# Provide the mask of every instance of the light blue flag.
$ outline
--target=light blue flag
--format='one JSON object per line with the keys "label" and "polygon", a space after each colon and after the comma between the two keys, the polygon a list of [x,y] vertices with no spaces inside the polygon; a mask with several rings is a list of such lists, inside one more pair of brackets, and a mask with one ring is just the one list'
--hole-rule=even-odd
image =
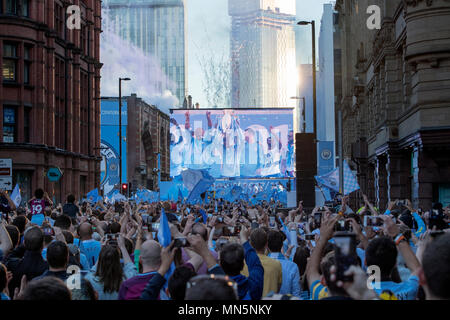
{"label": "light blue flag", "polygon": [[[339,192],[339,168],[335,169],[321,176],[314,176],[318,184],[336,192]],[[346,161],[344,159],[343,163],[344,167],[344,195],[347,195],[359,189],[360,189],[359,185],[356,178],[353,173],[350,169]]]}
{"label": "light blue flag", "polygon": [[92,190],[87,194],[87,200],[92,203],[95,203],[102,199],[98,192],[98,190],[97,188]]}
{"label": "light blue flag", "polygon": [[328,187],[322,186],[320,187],[323,193],[324,197],[326,201],[332,201],[333,198],[332,198],[331,194],[330,189],[326,188]]}
{"label": "light blue flag", "polygon": [[183,196],[180,188],[178,188],[178,200],[181,201],[183,200]]}
{"label": "light blue flag", "polygon": [[18,184],[17,183],[11,195],[11,199],[14,203],[16,207],[19,207],[22,200],[21,194],[20,193],[20,189]]}
{"label": "light blue flag", "polygon": [[196,184],[190,192],[187,201],[187,203],[191,204],[195,204],[196,203],[201,202],[201,194],[207,191],[213,184],[215,179],[211,176],[204,170],[200,170],[202,174],[202,178],[199,179]]}
{"label": "light blue flag", "polygon": [[289,243],[290,243],[289,231],[287,227],[284,223],[280,217],[278,217],[280,222],[282,226],[282,230],[284,234],[285,234],[287,238]]}
{"label": "light blue flag", "polygon": [[201,214],[202,215],[204,224],[208,223],[207,222],[207,215],[205,211],[206,210],[200,209],[199,211]]}
{"label": "light blue flag", "polygon": [[360,189],[360,187],[355,176],[349,167],[346,161],[344,161],[344,195],[347,195],[355,191]]}
{"label": "light blue flag", "polygon": [[[164,247],[164,248],[169,246],[172,240],[171,239],[171,234],[169,225],[167,217],[164,209],[162,207],[161,209],[160,226],[157,235],[158,240],[162,247]],[[166,282],[163,287],[164,289],[167,288],[168,279],[169,279],[175,269],[175,265],[173,261],[168,271],[164,277],[166,280]]]}
{"label": "light blue flag", "polygon": [[159,243],[164,247],[166,247],[170,245],[171,241],[171,235],[170,228],[169,226],[167,217],[163,208],[162,207],[161,212],[160,225],[157,236]]}
{"label": "light blue flag", "polygon": [[237,186],[233,186],[231,190],[228,193],[225,198],[225,200],[230,201],[228,202],[233,202],[237,200],[240,196],[242,192],[242,187],[235,185]]}

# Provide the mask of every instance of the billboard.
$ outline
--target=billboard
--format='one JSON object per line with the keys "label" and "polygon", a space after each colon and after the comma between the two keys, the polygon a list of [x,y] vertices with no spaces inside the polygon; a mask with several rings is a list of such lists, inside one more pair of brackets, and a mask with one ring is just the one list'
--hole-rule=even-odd
{"label": "billboard", "polygon": [[[118,99],[114,98],[101,98],[101,153],[102,157],[101,168],[101,187],[104,191],[105,195],[111,192],[113,187],[119,183],[119,163],[120,159],[119,154],[119,106]],[[122,142],[122,182],[127,182],[127,150],[126,143],[127,121],[127,103],[125,99],[122,99]]]}
{"label": "billboard", "polygon": [[184,169],[206,169],[213,178],[252,177],[294,177],[295,165],[293,120],[293,108],[265,108],[263,109],[175,109],[171,111],[170,140],[170,169],[172,177],[179,176]]}

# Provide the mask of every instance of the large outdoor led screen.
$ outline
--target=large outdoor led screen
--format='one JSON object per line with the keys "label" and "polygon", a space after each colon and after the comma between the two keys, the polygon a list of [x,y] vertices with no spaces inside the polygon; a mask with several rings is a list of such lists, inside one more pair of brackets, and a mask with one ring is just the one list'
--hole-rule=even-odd
{"label": "large outdoor led screen", "polygon": [[279,108],[275,109],[172,109],[170,131],[171,137],[170,148],[171,176],[179,176],[184,169],[205,169],[214,177],[281,177],[294,176],[295,164],[293,124],[293,109],[287,108]]}

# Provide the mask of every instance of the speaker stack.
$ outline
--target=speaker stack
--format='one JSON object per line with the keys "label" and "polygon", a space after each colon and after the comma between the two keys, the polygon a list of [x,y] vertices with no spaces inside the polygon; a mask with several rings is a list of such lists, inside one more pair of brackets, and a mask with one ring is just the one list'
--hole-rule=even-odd
{"label": "speaker stack", "polygon": [[296,171],[296,179],[297,203],[302,200],[304,208],[310,209],[315,207],[315,181],[314,176],[316,175],[317,167],[317,145],[316,145],[313,133],[298,133],[295,135]]}

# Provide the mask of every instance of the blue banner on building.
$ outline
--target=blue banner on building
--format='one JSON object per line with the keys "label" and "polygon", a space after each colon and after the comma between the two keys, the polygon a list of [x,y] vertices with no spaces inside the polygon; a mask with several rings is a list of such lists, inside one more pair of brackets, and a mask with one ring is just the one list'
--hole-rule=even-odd
{"label": "blue banner on building", "polygon": [[[101,99],[101,152],[102,156],[101,171],[101,188],[103,189],[105,196],[111,193],[115,185],[119,183],[119,115],[119,106],[118,99]],[[122,158],[122,182],[127,182],[127,147],[126,143],[127,129],[127,103],[123,98],[122,103]]]}
{"label": "blue banner on building", "polygon": [[323,175],[331,171],[335,168],[335,163],[334,142],[332,141],[319,141],[318,144],[318,175]]}

